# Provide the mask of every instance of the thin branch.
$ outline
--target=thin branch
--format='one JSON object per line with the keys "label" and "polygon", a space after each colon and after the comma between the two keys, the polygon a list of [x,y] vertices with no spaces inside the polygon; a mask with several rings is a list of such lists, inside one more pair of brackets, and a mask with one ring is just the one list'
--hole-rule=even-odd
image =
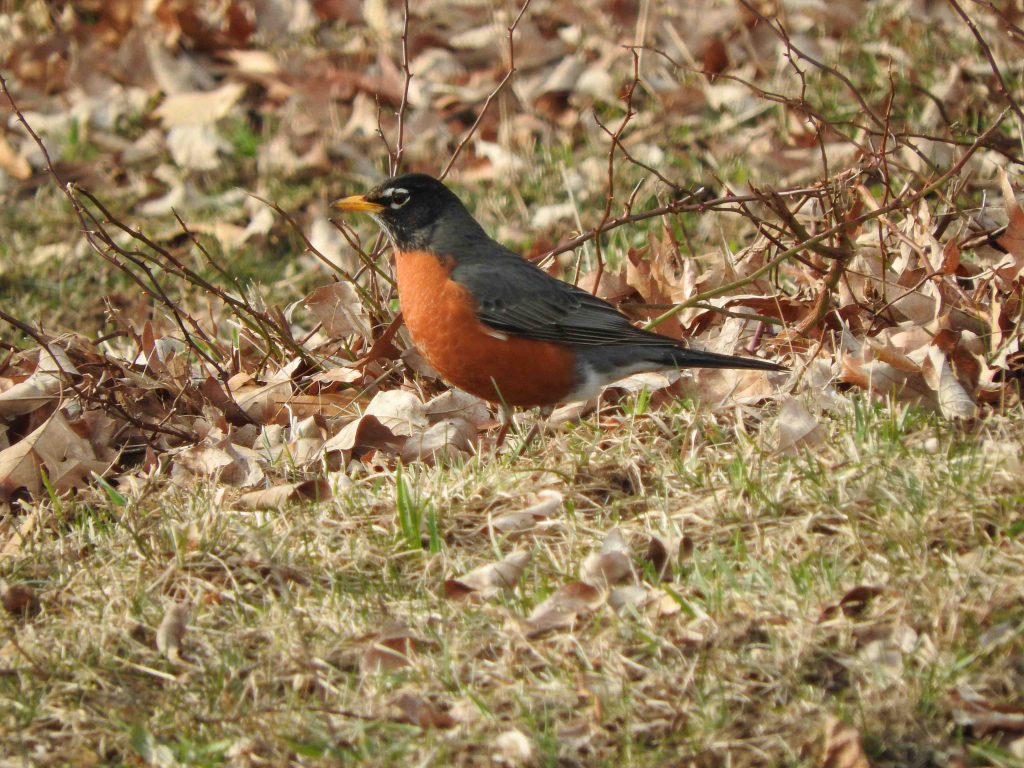
{"label": "thin branch", "polygon": [[397,135],[395,148],[393,153],[389,153],[389,175],[393,177],[398,174],[405,148],[405,117],[407,109],[410,86],[413,76],[409,66],[408,38],[410,13],[409,0],[404,0],[404,7],[403,26],[401,38],[402,64],[402,70],[405,76],[402,97],[397,114]]}
{"label": "thin branch", "polygon": [[810,247],[846,230],[914,204],[944,186],[950,179],[958,174],[977,150],[984,146],[984,141],[998,129],[1011,110],[1005,109],[990,128],[964,153],[960,160],[939,177],[913,194],[898,198],[888,205],[881,207],[845,222],[840,223],[782,252],[746,277],[701,293],[694,296],[648,322],[645,327],[650,329],[675,316],[685,309],[694,305],[749,285],[801,251]]}
{"label": "thin branch", "polygon": [[989,64],[998,84],[998,88],[1003,97],[1022,123],[1024,123],[1024,112],[1012,95],[1003,77],[989,45],[987,43],[974,22],[956,0],[949,0],[956,13],[962,18],[972,32]]}
{"label": "thin branch", "polygon": [[[594,117],[598,125],[611,139],[607,160],[606,195],[605,206],[600,220],[594,228],[594,247],[596,264],[595,291],[599,285],[604,269],[604,263],[601,244],[601,234],[611,215],[611,210],[615,199],[614,190],[614,173],[616,152],[621,146],[622,135],[635,114],[633,106],[633,95],[639,83],[639,53],[634,47],[631,51],[633,62],[633,77],[626,87],[622,99],[625,103],[625,113],[617,129],[613,133],[601,122],[595,110]],[[577,282],[580,270],[577,269]]]}
{"label": "thin branch", "polygon": [[517,27],[533,0],[526,0],[511,24],[507,29],[507,36],[509,56],[509,68],[502,79],[487,97],[476,119],[457,145],[446,165],[438,177],[442,180],[446,178],[463,149],[475,134],[493,102],[506,85],[516,73],[514,35]]}

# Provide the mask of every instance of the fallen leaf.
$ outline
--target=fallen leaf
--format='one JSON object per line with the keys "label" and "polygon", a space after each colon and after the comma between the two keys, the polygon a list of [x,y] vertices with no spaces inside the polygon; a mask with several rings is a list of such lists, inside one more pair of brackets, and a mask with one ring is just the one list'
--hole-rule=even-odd
{"label": "fallen leaf", "polygon": [[18,153],[7,140],[5,136],[0,133],[0,169],[12,178],[21,181],[28,179],[32,174],[32,170],[31,166],[26,158]]}
{"label": "fallen leaf", "polygon": [[926,383],[937,393],[940,410],[945,417],[951,419],[970,419],[977,415],[978,407],[956,377],[945,353],[938,346],[931,346],[922,366],[922,375]]}
{"label": "fallen leaf", "polygon": [[324,444],[323,449],[326,454],[334,451],[351,452],[362,451],[373,449],[395,452],[401,449],[407,438],[398,436],[380,422],[375,416],[365,415],[348,424],[336,435]]}
{"label": "fallen leaf", "polygon": [[1014,733],[1024,733],[1024,708],[1017,704],[1001,704],[993,702],[967,685],[960,685],[951,693],[954,702],[953,717],[958,726],[970,728],[974,736],[981,737],[993,732]]}
{"label": "fallen leaf", "polygon": [[531,558],[530,551],[520,550],[512,553],[500,561],[483,565],[456,579],[447,580],[444,585],[445,596],[451,599],[460,599],[473,594],[485,599],[493,596],[503,590],[510,589],[515,585]]}
{"label": "fallen leaf", "polygon": [[534,609],[525,621],[527,637],[534,637],[553,630],[572,629],[579,619],[592,613],[604,602],[605,594],[600,588],[581,582],[572,582],[560,588]]}
{"label": "fallen leaf", "polygon": [[633,569],[628,547],[619,528],[615,528],[608,532],[604,540],[600,551],[589,555],[585,558],[581,566],[581,581],[594,586],[606,588],[625,579],[633,574]]}
{"label": "fallen leaf", "polygon": [[0,603],[8,613],[22,617],[37,613],[40,609],[40,604],[34,589],[30,585],[20,584],[10,585],[0,579]]}
{"label": "fallen leaf", "polygon": [[248,509],[281,509],[293,502],[317,502],[329,500],[332,496],[330,485],[325,479],[314,479],[302,482],[279,485],[274,487],[246,493],[238,499],[238,506]]}
{"label": "fallen leaf", "polygon": [[680,562],[689,555],[693,548],[693,544],[689,537],[671,536],[672,537],[651,536],[645,557],[654,567],[656,575],[660,581],[666,581],[672,579],[672,566]]}
{"label": "fallen leaf", "polygon": [[216,445],[196,445],[176,454],[172,466],[171,477],[180,484],[192,484],[195,478],[211,478],[238,488],[253,487],[263,482],[265,478],[263,457],[256,451],[241,445],[237,445],[227,440],[222,440]]}
{"label": "fallen leaf", "polygon": [[183,642],[191,615],[191,608],[187,603],[172,603],[167,606],[162,620],[156,632],[156,645],[158,650],[173,663],[177,664],[183,662],[181,654]]}
{"label": "fallen leaf", "polygon": [[51,484],[56,490],[61,491],[84,486],[94,473],[103,473],[107,468],[109,463],[98,460],[91,444],[76,433],[59,411],[54,413],[39,427],[20,441],[0,452],[0,499],[8,499],[22,489],[34,496],[43,490],[40,468],[45,468]]}
{"label": "fallen leaf", "polygon": [[854,728],[844,723],[834,716],[829,716],[825,722],[824,747],[819,764],[820,768],[871,768],[861,745],[860,733]]}
{"label": "fallen leaf", "polygon": [[485,401],[475,396],[457,389],[449,389],[432,399],[426,404],[425,411],[426,416],[432,423],[454,419],[463,419],[476,428],[492,423],[492,418],[489,406]]}
{"label": "fallen leaf", "polygon": [[534,528],[539,521],[552,518],[562,511],[563,495],[558,491],[551,489],[543,489],[536,494],[537,501],[525,509],[512,512],[503,513],[489,520],[481,529],[494,533],[499,533],[507,535],[521,534]]}
{"label": "fallen leaf", "polygon": [[353,334],[357,334],[368,340],[372,339],[372,332],[367,314],[356,291],[349,282],[339,281],[319,287],[305,297],[304,302],[322,325],[324,333],[331,338],[341,338]]}
{"label": "fallen leaf", "polygon": [[608,594],[608,604],[616,613],[621,615],[628,610],[636,610],[648,603],[652,598],[652,591],[643,585],[633,584],[616,587]]}
{"label": "fallen leaf", "polygon": [[422,696],[414,693],[407,692],[399,695],[391,701],[391,705],[398,708],[402,714],[400,721],[414,725],[424,729],[433,728],[449,729],[456,725],[455,719],[446,712],[442,711],[430,701]]}
{"label": "fallen leaf", "polygon": [[238,385],[234,376],[228,383],[231,394],[237,404],[253,422],[258,424],[287,423],[289,417],[286,406],[293,392],[293,384],[285,379],[275,380],[262,385],[254,384],[245,376],[246,383]]}
{"label": "fallen leaf", "polygon": [[360,668],[364,675],[399,669],[408,666],[412,663],[412,656],[423,643],[403,623],[388,619],[379,633],[372,636],[361,657]]}
{"label": "fallen leaf", "polygon": [[375,396],[366,409],[364,416],[372,416],[396,435],[408,436],[426,429],[430,425],[426,413],[426,407],[414,393],[404,390],[383,390]]}
{"label": "fallen leaf", "polygon": [[1019,276],[1024,265],[1024,213],[1017,201],[1015,194],[1005,170],[999,167],[998,176],[1008,220],[1007,228],[999,238],[998,243],[1006,249],[1013,258],[1013,266],[998,270],[1001,277],[1008,282],[1012,282]]}
{"label": "fallen leaf", "polygon": [[45,405],[59,400],[63,387],[61,376],[48,371],[37,371],[25,379],[0,394],[0,417],[11,417],[30,413]]}
{"label": "fallen leaf", "polygon": [[476,427],[462,419],[451,419],[433,424],[423,432],[411,434],[403,446],[400,454],[403,461],[407,463],[421,461],[431,465],[440,460],[453,458],[458,455],[471,452],[473,439],[477,433]]}
{"label": "fallen leaf", "polygon": [[799,400],[793,397],[788,397],[783,401],[779,410],[778,421],[778,452],[786,454],[791,454],[805,448],[810,448],[823,444],[825,437],[824,432],[818,421],[804,406]]}
{"label": "fallen leaf", "polygon": [[879,586],[859,585],[846,592],[838,603],[825,607],[820,613],[819,622],[833,617],[840,613],[848,617],[857,617],[865,611],[870,601],[875,597],[884,593],[886,588]]}
{"label": "fallen leaf", "polygon": [[495,751],[495,758],[503,763],[515,766],[520,765],[531,764],[534,758],[534,749],[533,742],[519,730],[511,729],[500,734],[493,740],[492,744]]}
{"label": "fallen leaf", "polygon": [[167,95],[153,113],[165,127],[209,125],[216,122],[229,114],[231,110],[245,92],[246,86],[238,82],[229,82],[216,89],[208,91],[194,91]]}

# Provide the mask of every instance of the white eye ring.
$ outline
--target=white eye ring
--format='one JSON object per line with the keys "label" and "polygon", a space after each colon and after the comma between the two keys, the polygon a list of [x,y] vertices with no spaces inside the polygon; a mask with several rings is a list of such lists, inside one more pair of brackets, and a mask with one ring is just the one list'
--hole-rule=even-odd
{"label": "white eye ring", "polygon": [[410,194],[407,189],[399,188],[388,189],[386,194],[390,201],[390,208],[396,210],[407,204],[410,198]]}

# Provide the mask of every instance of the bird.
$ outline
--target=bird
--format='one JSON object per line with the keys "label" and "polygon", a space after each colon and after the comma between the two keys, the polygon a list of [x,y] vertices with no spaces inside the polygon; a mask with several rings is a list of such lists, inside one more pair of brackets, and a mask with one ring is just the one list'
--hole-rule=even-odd
{"label": "bird", "polygon": [[760,358],[732,356],[688,348],[683,342],[636,326],[612,304],[576,286],[556,278],[490,237],[456,194],[441,181],[424,173],[408,173],[389,178],[369,191],[337,199],[331,205],[340,211],[369,214],[393,245],[398,296],[403,318],[415,346],[448,383],[499,406],[509,421],[514,407],[538,407],[547,415],[556,405],[592,399],[608,384],[635,373],[680,368],[721,368],[785,371],[785,366]]}

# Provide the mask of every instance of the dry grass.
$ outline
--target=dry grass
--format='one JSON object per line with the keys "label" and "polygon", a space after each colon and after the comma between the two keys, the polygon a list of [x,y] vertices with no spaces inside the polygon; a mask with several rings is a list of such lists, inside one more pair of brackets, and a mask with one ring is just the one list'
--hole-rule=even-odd
{"label": "dry grass", "polygon": [[[518,38],[524,44],[513,89],[502,93],[450,179],[488,229],[511,246],[539,255],[573,232],[599,229],[611,179],[617,217],[637,182],[633,212],[679,201],[683,180],[725,191],[805,188],[783,204],[772,195],[633,221],[604,233],[600,252],[614,273],[632,248],[679,271],[655,286],[689,300],[786,257],[756,283],[730,291],[751,294],[733,308],[770,314],[763,344],[791,362],[817,426],[797,448],[779,449],[790,423],[780,385],[758,390],[763,398],[707,397],[703,404],[643,392],[524,442],[532,415],[500,452],[404,465],[384,450],[299,466],[280,461],[259,482],[328,478],[332,500],[252,510],[228,482],[176,472],[183,434],[153,435],[155,422],[200,439],[235,413],[199,389],[217,363],[252,390],[301,354],[290,395],[320,394],[311,373],[366,350],[368,339],[327,339],[293,303],[331,278],[302,237],[315,238],[344,269],[361,269],[353,245],[325,222],[326,201],[379,178],[384,153],[374,129],[396,137],[401,53],[397,5],[367,3],[377,27],[322,18],[305,33],[231,40],[245,24],[206,32],[165,52],[243,88],[205,139],[216,147],[217,168],[177,166],[166,145],[174,123],[156,113],[160,96],[124,109],[112,126],[66,121],[64,98],[100,114],[104,96],[63,90],[110,59],[107,41],[132,43],[117,9],[135,9],[127,0],[71,7],[59,20],[47,3],[1,4],[14,91],[44,132],[58,171],[98,196],[83,204],[79,221],[22,134],[0,132],[0,140],[34,158],[23,179],[11,155],[0,178],[0,370],[5,388],[35,369],[33,326],[56,335],[69,328],[87,402],[60,382],[38,414],[18,412],[0,423],[0,449],[14,445],[53,412],[115,414],[121,441],[103,444],[118,477],[9,503],[0,495],[0,766],[257,765],[863,766],[860,746],[842,753],[835,717],[862,746],[871,766],[1024,766],[1024,414],[1019,406],[993,406],[1020,382],[1021,264],[996,248],[1011,203],[995,172],[1006,167],[1019,191],[1020,67],[1012,12],[969,5],[995,66],[952,4],[781,4],[793,40],[783,41],[752,6],[638,3],[635,33],[653,46],[644,51],[644,81],[632,80],[630,3],[565,0],[594,12],[578,33],[564,24],[556,2],[536,3]],[[501,34],[520,6],[413,3],[414,43],[432,50],[413,82],[434,84],[409,107],[407,168],[436,170],[467,131],[509,53],[490,39],[447,55],[448,23],[467,34],[497,20]],[[953,323],[966,348],[939,350],[967,383],[961,402],[979,418],[941,418],[942,396],[908,357],[938,344],[939,320]],[[518,551],[530,559],[508,588],[466,597],[454,581]],[[886,360],[931,410],[858,391]],[[59,88],[24,42],[56,38],[76,64]],[[370,390],[440,386],[389,360],[368,378]],[[627,111],[617,89],[637,90],[623,145],[678,186],[618,154],[607,171],[612,136]],[[547,67],[578,53],[591,87],[567,94]],[[397,309],[385,280],[371,283],[364,273],[375,335]],[[209,334],[191,349],[156,361],[144,339],[181,342],[180,325]],[[562,255],[565,276],[595,269],[595,243]],[[222,55],[221,46],[286,64],[270,76]],[[125,236],[96,206],[100,199],[132,226],[138,217],[144,235]],[[299,223],[272,217],[235,185],[274,201]],[[879,358],[856,358],[847,339],[881,340]],[[920,331],[905,348],[882,336],[896,330]],[[129,428],[112,403],[150,420]],[[313,426],[339,430],[344,420],[333,410]],[[827,63],[814,67],[788,44],[797,43]],[[386,93],[376,116],[368,90],[376,82]],[[187,78],[183,89],[205,89],[213,80]],[[351,3],[311,3],[342,15]],[[722,316],[700,327],[714,341]]]}
{"label": "dry grass", "polygon": [[[1019,764],[1000,739],[957,727],[955,688],[971,687],[995,705],[1014,703],[1020,672],[1022,575],[1019,412],[987,422],[970,435],[920,413],[853,401],[848,413],[824,422],[826,441],[816,449],[784,457],[773,450],[771,416],[762,425],[680,408],[627,418],[617,427],[598,427],[593,419],[543,437],[516,460],[482,455],[451,466],[405,468],[412,502],[437,515],[438,551],[408,546],[396,516],[394,472],[370,469],[330,503],[296,505],[275,513],[240,511],[221,488],[139,490],[118,504],[96,495],[35,505],[28,517],[36,522],[6,578],[34,588],[42,603],[37,615],[7,619],[0,659],[0,708],[9,764],[327,764],[338,760],[380,765],[488,764],[502,753],[500,735],[514,729],[526,736],[537,764],[812,765],[820,757],[823,722],[832,713],[857,726],[874,765]],[[571,630],[528,637],[523,620],[551,591],[579,577],[582,562],[616,526],[628,543],[638,583],[669,596],[644,607],[600,607]],[[534,555],[515,588],[478,604],[446,600],[443,583],[517,548]],[[525,507],[541,488],[564,493],[564,510],[515,539],[487,533],[485,520]],[[178,664],[156,651],[156,634],[169,604],[192,607]],[[651,540],[684,537],[662,583],[646,557]],[[392,668],[369,648],[381,633],[401,655]]]}

